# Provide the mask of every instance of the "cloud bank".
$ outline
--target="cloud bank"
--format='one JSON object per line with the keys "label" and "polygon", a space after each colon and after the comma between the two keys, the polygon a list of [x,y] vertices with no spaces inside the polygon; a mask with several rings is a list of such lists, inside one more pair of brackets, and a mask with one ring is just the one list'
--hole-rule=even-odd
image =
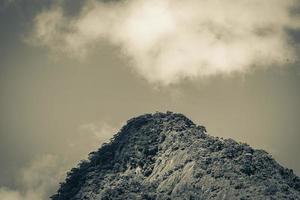
{"label": "cloud bank", "polygon": [[27,166],[21,169],[18,176],[18,189],[12,189],[4,187],[0,187],[0,199],[11,200],[43,200],[49,199],[49,194],[53,194],[57,188],[60,181],[62,181],[65,174],[68,169],[67,166],[70,167],[61,159],[57,156],[48,154],[37,159],[32,161],[29,166]]}
{"label": "cloud bank", "polygon": [[99,148],[101,143],[106,142],[110,139],[117,129],[105,122],[89,123],[80,126],[77,134],[72,138],[66,142],[66,149],[59,154],[44,154],[33,160],[26,166],[20,168],[15,182],[16,186],[15,188],[11,188],[0,186],[0,200],[48,200],[50,196],[56,193],[59,186],[59,182],[62,182],[65,178],[67,172],[78,164],[80,160],[87,159],[89,153]]}
{"label": "cloud bank", "polygon": [[151,83],[166,85],[176,83],[184,79],[195,79],[218,75],[225,75],[235,73],[245,73],[254,68],[262,68],[274,66],[283,66],[295,62],[298,58],[295,45],[287,30],[300,28],[300,18],[292,13],[290,9],[299,5],[298,0],[221,0],[149,0],[105,1],[87,0],[77,16],[66,16],[63,7],[58,4],[54,5],[51,9],[43,11],[37,15],[34,21],[34,30],[30,39],[32,43],[48,47],[53,52],[59,53],[63,52],[76,57],[85,57],[101,41],[105,40],[119,47],[121,52],[130,59],[130,66],[144,78]]}

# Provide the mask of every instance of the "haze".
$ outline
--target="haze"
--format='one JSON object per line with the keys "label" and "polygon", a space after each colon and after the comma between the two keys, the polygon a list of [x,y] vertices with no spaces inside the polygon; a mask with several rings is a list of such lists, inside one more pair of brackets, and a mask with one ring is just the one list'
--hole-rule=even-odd
{"label": "haze", "polygon": [[59,181],[63,180],[65,172],[110,138],[131,117],[150,112],[170,110],[184,114],[196,123],[206,126],[209,134],[216,136],[235,139],[267,151],[284,166],[291,168],[300,176],[300,162],[299,158],[300,142],[300,83],[299,52],[300,32],[299,1],[287,0],[245,1],[198,1],[190,0],[182,2],[176,0],[156,1],[101,1],[89,0],[85,1],[15,0],[5,0],[0,3],[0,143],[0,199],[24,200],[38,200],[45,199],[57,189]]}

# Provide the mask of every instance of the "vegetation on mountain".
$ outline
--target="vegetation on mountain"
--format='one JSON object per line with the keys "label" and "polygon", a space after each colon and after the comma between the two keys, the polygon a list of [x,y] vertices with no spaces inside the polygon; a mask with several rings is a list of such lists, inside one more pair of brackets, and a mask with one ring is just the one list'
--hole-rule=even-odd
{"label": "vegetation on mountain", "polygon": [[146,114],[132,119],[113,137],[109,143],[103,145],[98,151],[90,153],[89,160],[83,161],[69,172],[65,181],[60,187],[57,193],[50,198],[54,200],[87,200],[132,199],[159,200],[176,199],[185,200],[226,199],[230,200],[239,199],[253,199],[257,200],[272,199],[300,199],[300,178],[295,175],[292,170],[282,167],[266,152],[262,150],[255,150],[246,144],[237,142],[231,139],[224,139],[207,135],[205,126],[198,126],[182,114],[168,112],[164,113]]}

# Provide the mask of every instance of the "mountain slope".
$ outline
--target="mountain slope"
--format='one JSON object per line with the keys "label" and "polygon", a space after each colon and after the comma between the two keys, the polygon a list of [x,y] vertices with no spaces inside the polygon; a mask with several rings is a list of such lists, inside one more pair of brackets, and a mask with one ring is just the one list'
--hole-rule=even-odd
{"label": "mountain slope", "polygon": [[132,119],[116,134],[109,144],[105,144],[96,152],[92,152],[88,161],[84,161],[70,171],[65,182],[61,184],[57,194],[51,197],[54,200],[78,200],[84,199],[88,200],[113,199],[144,199],[148,200],[161,199],[227,199],[231,200],[238,199],[300,199],[300,179],[292,171],[281,166],[267,153],[262,150],[255,150],[246,144],[238,143],[231,139],[222,139],[206,135],[205,127],[196,125],[182,114],[168,112],[143,115]]}

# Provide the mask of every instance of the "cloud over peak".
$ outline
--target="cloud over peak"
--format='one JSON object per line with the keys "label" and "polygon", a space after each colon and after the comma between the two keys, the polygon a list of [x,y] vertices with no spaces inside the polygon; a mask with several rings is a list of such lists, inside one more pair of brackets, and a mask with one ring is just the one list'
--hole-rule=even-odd
{"label": "cloud over peak", "polygon": [[76,16],[66,16],[62,7],[55,4],[51,9],[43,11],[36,16],[34,23],[34,30],[31,36],[30,40],[36,44],[48,47],[52,52],[65,52],[71,55],[83,57],[91,51],[93,46],[102,40],[106,40],[120,48],[121,52],[129,58],[132,66],[141,76],[151,83],[167,85],[179,82],[183,79],[192,79],[234,73],[246,73],[254,67],[270,67],[276,65],[284,65],[292,63],[298,59],[295,47],[286,29],[300,29],[300,23],[299,16],[292,15],[290,9],[300,3],[295,0],[268,0],[264,1],[256,0],[188,0],[184,1],[174,0],[151,0],[105,1],[88,0],[83,6],[80,13]]}

